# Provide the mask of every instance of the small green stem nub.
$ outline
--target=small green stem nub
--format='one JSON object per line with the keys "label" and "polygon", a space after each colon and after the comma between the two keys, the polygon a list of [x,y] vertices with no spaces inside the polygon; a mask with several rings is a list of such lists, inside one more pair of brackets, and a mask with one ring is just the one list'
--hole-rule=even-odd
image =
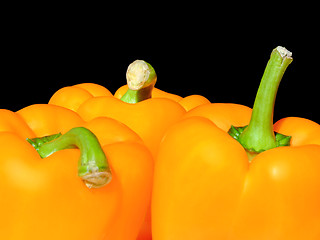
{"label": "small green stem nub", "polygon": [[126,75],[128,87],[129,88],[126,93],[122,96],[121,100],[128,103],[137,103],[147,99],[151,98],[153,88],[156,82],[157,78],[155,71],[152,66],[148,63],[141,60],[137,60],[132,63],[128,67]]}
{"label": "small green stem nub", "polygon": [[78,127],[72,129],[66,133],[62,135],[57,134],[41,138],[27,139],[28,142],[38,151],[39,155],[43,158],[47,157],[56,152],[62,150],[67,149],[80,148],[80,158],[78,164],[78,174],[89,188],[98,188],[104,186],[110,182],[112,177],[110,168],[108,164],[107,159],[96,136],[89,130],[83,127]]}
{"label": "small green stem nub", "polygon": [[257,153],[280,146],[284,146],[284,144],[289,144],[290,137],[284,135],[276,137],[273,130],[273,113],[276,96],[280,82],[287,67],[292,61],[291,52],[282,47],[279,46],[272,52],[261,81],[255,100],[251,118],[249,126],[237,133],[236,130],[241,130],[239,129],[233,128],[229,131],[233,137],[237,139],[248,152],[253,153]]}

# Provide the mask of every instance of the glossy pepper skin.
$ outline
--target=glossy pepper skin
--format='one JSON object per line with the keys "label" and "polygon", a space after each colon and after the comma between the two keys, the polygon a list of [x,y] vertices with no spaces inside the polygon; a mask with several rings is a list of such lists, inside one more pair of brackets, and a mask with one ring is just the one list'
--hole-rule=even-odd
{"label": "glossy pepper skin", "polygon": [[[94,96],[88,89],[84,90],[93,95],[85,94],[83,98],[83,90],[79,90],[79,86],[73,86],[60,89],[50,99],[49,104],[66,107],[76,112],[87,122],[99,117],[109,117],[119,121],[127,126],[139,135],[152,154],[154,159],[157,155],[158,147],[164,133],[168,127],[180,119],[186,112],[183,106],[169,98],[151,98],[153,88],[157,80],[155,72],[152,66],[144,61],[138,60],[129,65],[127,73],[127,79],[130,90],[123,94],[120,99],[102,91],[102,94]],[[151,239],[151,212],[149,207],[141,230],[137,239],[140,240],[146,240]],[[104,87],[94,84],[95,88],[104,88]],[[87,83],[86,86],[92,85]]]}
{"label": "glossy pepper skin", "polygon": [[136,132],[142,139],[155,157],[161,140],[164,133],[169,126],[181,118],[185,112],[185,111],[180,105],[173,101],[168,99],[150,99],[134,104],[125,103],[120,100],[113,97],[101,97],[97,98],[92,98],[82,104],[78,110],[78,114],[85,120],[88,121],[103,116],[115,119],[123,123]]}
{"label": "glossy pepper skin", "polygon": [[[98,118],[88,122],[83,121],[75,112],[62,107],[44,104],[28,106],[16,113],[8,110],[0,110],[0,131],[1,166],[0,171],[2,178],[0,185],[0,205],[2,216],[0,227],[0,238],[9,240],[28,239],[118,239],[135,239],[141,226],[149,202],[153,167],[151,155],[137,135],[127,127],[110,118]],[[47,157],[42,158],[26,138],[41,137],[61,132],[64,137],[70,130],[78,127],[84,127],[96,135],[111,169],[112,179],[108,184],[100,188],[88,188],[77,174],[78,162],[80,154],[79,149],[69,149],[58,151]]]}
{"label": "glossy pepper skin", "polygon": [[[279,146],[256,153],[250,152],[227,132],[232,126],[241,126],[250,125],[254,114],[250,108],[235,104],[213,104],[196,107],[186,114],[183,120],[170,127],[162,141],[155,167],[155,171],[152,204],[152,227],[154,240],[189,239],[265,240],[270,239],[289,240],[302,239],[315,240],[320,238],[320,134],[320,125],[310,120],[293,117],[281,119],[271,127],[274,131],[291,137],[290,146]],[[276,61],[270,61],[270,68],[266,69],[265,75],[273,78],[275,72],[272,64],[278,66]],[[261,95],[257,94],[255,105]],[[265,111],[260,105],[258,111]],[[258,145],[265,139],[257,140]],[[258,108],[254,107],[255,113]]]}
{"label": "glossy pepper skin", "polygon": [[77,111],[80,105],[87,100],[94,97],[109,96],[113,96],[111,92],[106,88],[100,85],[92,83],[80,83],[82,84],[77,84],[72,86],[64,87],[55,92],[51,98],[50,97],[49,104],[51,104],[61,106],[70,109],[74,111]]}
{"label": "glossy pepper skin", "polygon": [[[268,150],[260,154],[249,164],[245,151],[241,145],[211,121],[202,117],[190,117],[174,125],[164,137],[156,164],[152,207],[153,239],[238,239],[319,239],[320,233],[319,227],[320,219],[319,203],[320,199],[320,182],[319,178],[320,166],[320,141],[319,136],[320,126],[316,123],[298,118],[290,120],[291,123],[298,122],[307,128],[319,133],[306,136],[293,128],[286,132],[278,131],[282,133],[291,133],[293,142],[297,141],[300,144]],[[289,119],[282,119],[286,124],[281,124],[283,129],[289,124]]]}

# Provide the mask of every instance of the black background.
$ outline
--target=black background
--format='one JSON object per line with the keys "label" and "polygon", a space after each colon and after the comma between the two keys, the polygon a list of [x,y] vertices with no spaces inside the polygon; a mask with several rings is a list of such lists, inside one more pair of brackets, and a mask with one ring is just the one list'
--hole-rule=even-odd
{"label": "black background", "polygon": [[212,102],[229,102],[252,106],[259,83],[272,49],[280,45],[293,52],[293,63],[288,67],[280,86],[276,102],[274,120],[290,116],[304,117],[320,123],[318,74],[320,49],[318,32],[310,24],[314,23],[312,17],[297,21],[275,12],[269,13],[260,20],[253,16],[235,15],[231,13],[219,15],[219,9],[212,9],[202,13],[186,12],[178,16],[174,10],[151,15],[133,14],[124,18],[124,14],[106,18],[114,11],[110,10],[103,15],[86,15],[85,11],[73,16],[58,12],[25,15],[19,18],[12,17],[5,22],[2,31],[2,77],[0,107],[15,111],[32,104],[48,102],[53,93],[62,87],[85,82],[91,82],[103,85],[113,92],[126,83],[125,75],[127,67],[134,60],[141,59],[150,63],[155,69],[158,75],[157,88],[183,96],[198,94],[205,96]]}

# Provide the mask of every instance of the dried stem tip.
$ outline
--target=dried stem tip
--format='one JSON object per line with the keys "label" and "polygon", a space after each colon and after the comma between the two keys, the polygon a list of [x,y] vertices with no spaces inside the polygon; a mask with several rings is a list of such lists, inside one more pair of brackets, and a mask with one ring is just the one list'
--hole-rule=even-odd
{"label": "dried stem tip", "polygon": [[293,57],[292,56],[292,52],[289,51],[284,47],[279,46],[275,49],[278,51],[282,58],[288,57],[289,58]]}
{"label": "dried stem tip", "polygon": [[146,62],[142,60],[136,60],[128,66],[127,72],[126,75],[128,87],[132,90],[139,90],[150,85],[152,83],[154,84],[156,80],[156,75],[154,70],[152,66]]}

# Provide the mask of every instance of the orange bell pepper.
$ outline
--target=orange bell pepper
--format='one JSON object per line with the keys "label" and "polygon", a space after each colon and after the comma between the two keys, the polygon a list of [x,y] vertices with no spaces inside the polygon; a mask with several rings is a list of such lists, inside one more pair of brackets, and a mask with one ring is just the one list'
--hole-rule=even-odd
{"label": "orange bell pepper", "polygon": [[[181,118],[187,112],[178,102],[168,98],[151,98],[152,91],[157,80],[157,76],[152,66],[144,61],[136,61],[129,65],[126,75],[128,84],[130,87],[120,99],[116,98],[108,93],[104,93],[98,96],[90,96],[87,94],[83,97],[82,90],[79,90],[77,85],[60,89],[50,99],[49,104],[63,106],[75,111],[86,121],[91,121],[98,117],[109,117],[117,120],[126,125],[137,133],[151,152],[154,158],[157,156],[158,147],[164,133],[168,127]],[[145,220],[138,238],[140,240],[151,238],[151,214],[149,208]],[[85,84],[89,86],[92,84]],[[101,85],[99,88],[103,88]]]}
{"label": "orange bell pepper", "polygon": [[[135,240],[144,218],[151,194],[151,185],[153,174],[152,156],[136,133],[117,121],[109,118],[98,118],[86,123],[74,112],[68,109],[53,105],[41,104],[29,106],[15,113],[8,110],[0,110],[0,138],[1,164],[0,173],[2,177],[0,184],[0,206],[3,218],[0,223],[0,239],[16,240],[41,239],[93,239],[112,239],[117,240],[130,239]],[[57,135],[61,131],[62,136]]]}
{"label": "orange bell pepper", "polygon": [[103,87],[96,84],[86,83],[86,87],[93,85],[100,90],[101,94],[94,95],[87,87],[85,91],[88,92],[83,98],[81,92],[85,90],[79,90],[79,85],[62,88],[55,93],[50,100],[49,104],[57,105],[65,107],[77,112],[85,121],[89,121],[95,118],[103,116],[109,117],[117,120],[123,123],[132,129],[139,135],[155,157],[161,138],[167,127],[182,117],[186,110],[177,102],[167,98],[151,98],[152,91],[157,79],[156,73],[151,65],[143,61],[134,61],[128,68],[127,75],[128,83],[131,87],[121,99],[115,98]]}
{"label": "orange bell pepper", "polygon": [[210,103],[210,101],[204,97],[199,95],[193,95],[183,98],[177,95],[167,93],[153,87],[158,79],[152,65],[141,60],[137,60],[128,66],[127,77],[128,84],[117,91],[114,98],[108,89],[102,86],[92,83],[84,83],[62,88],[55,92],[49,101],[49,104],[61,106],[72,110],[78,113],[81,117],[87,121],[100,116],[105,116],[113,118],[125,124],[138,133],[155,157],[159,143],[166,128],[182,116],[185,112],[198,106]]}
{"label": "orange bell pepper", "polygon": [[77,111],[80,105],[84,102],[90,98],[94,97],[109,96],[113,96],[111,92],[106,88],[100,85],[92,83],[84,83],[80,84],[75,85],[62,88],[55,92],[49,101],[49,104],[52,104],[64,107],[70,109],[74,111]]}
{"label": "orange bell pepper", "polygon": [[[156,158],[159,144],[166,129],[181,118],[186,111],[182,106],[175,101],[167,98],[151,98],[151,93],[157,79],[155,71],[150,64],[142,61],[136,61],[128,67],[127,76],[128,84],[130,88],[120,100],[114,97],[101,97],[91,98],[84,102],[79,108],[77,112],[81,117],[87,121],[94,119],[97,117],[104,116],[110,117],[119,121],[130,127],[133,130],[141,137],[145,144],[150,150],[154,158]],[[151,239],[151,214],[149,210],[146,215],[145,221],[138,236],[138,240]]]}
{"label": "orange bell pepper", "polygon": [[320,125],[310,120],[299,118],[289,118],[281,119],[273,127],[273,111],[277,89],[285,70],[292,60],[290,51],[278,46],[272,53],[261,81],[253,109],[238,104],[211,104],[201,106],[187,113],[184,119],[169,128],[162,141],[155,167],[152,203],[152,228],[154,240],[189,239],[267,240],[304,239],[313,240],[320,239]]}

